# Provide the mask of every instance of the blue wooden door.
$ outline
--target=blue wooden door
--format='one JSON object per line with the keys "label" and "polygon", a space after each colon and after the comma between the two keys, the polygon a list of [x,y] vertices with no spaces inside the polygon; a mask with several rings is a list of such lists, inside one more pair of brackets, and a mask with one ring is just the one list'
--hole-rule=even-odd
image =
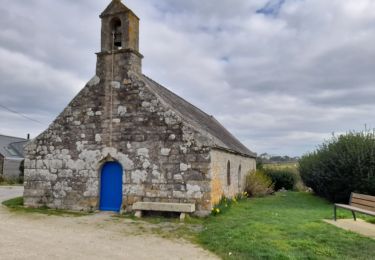
{"label": "blue wooden door", "polygon": [[122,176],[123,172],[122,168],[120,164],[116,162],[108,162],[104,164],[101,174],[100,198],[100,210],[105,211],[120,211],[121,206],[122,202]]}

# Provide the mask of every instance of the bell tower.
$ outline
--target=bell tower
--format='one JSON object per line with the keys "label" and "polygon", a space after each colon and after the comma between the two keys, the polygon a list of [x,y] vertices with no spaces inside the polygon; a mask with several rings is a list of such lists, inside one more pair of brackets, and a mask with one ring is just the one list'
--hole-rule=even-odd
{"label": "bell tower", "polygon": [[98,57],[97,68],[97,75],[108,80],[114,80],[114,78],[124,78],[129,71],[138,73],[142,73],[141,68],[141,62],[143,57],[139,52],[139,18],[119,0],[112,0],[108,7],[103,12],[100,16],[102,22],[101,37],[101,52],[97,53]]}

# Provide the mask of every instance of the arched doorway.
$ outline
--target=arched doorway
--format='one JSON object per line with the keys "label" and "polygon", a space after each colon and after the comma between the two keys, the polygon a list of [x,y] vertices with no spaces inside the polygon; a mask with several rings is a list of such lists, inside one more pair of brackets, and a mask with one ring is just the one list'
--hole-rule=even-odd
{"label": "arched doorway", "polygon": [[122,180],[123,170],[121,165],[117,162],[108,162],[103,165],[101,172],[100,193],[100,205],[99,209],[103,211],[120,211],[122,202]]}

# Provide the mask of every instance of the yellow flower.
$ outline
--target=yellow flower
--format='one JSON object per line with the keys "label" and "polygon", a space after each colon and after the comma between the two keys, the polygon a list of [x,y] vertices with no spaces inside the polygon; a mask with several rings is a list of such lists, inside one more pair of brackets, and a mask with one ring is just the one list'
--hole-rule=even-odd
{"label": "yellow flower", "polygon": [[216,210],[216,213],[220,213],[220,209],[218,207]]}

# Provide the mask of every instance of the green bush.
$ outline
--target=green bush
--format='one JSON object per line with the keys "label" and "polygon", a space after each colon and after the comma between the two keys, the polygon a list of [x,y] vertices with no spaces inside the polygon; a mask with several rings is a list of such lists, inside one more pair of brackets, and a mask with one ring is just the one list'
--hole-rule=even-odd
{"label": "green bush", "polygon": [[257,157],[256,160],[256,169],[261,170],[265,169],[264,168],[264,164],[261,158],[259,157]]}
{"label": "green bush", "polygon": [[281,169],[277,169],[267,168],[269,169],[265,169],[265,174],[270,177],[272,181],[274,184],[274,189],[277,191],[283,188],[287,190],[293,190],[297,182],[297,177],[296,172],[293,171],[293,169],[285,168]]}
{"label": "green bush", "polygon": [[274,192],[274,186],[272,181],[270,177],[265,174],[263,170],[255,170],[257,171],[250,172],[246,177],[246,185],[245,190],[248,194],[250,196],[264,196],[270,194]]}
{"label": "green bush", "polygon": [[363,131],[365,132],[351,132],[345,135],[335,136],[330,140],[324,143],[314,152],[306,155],[301,158],[299,162],[299,170],[304,183],[309,187],[313,189],[315,193],[333,202],[342,202],[347,203],[351,192],[356,192],[371,195],[375,195],[375,133],[373,132]]}

